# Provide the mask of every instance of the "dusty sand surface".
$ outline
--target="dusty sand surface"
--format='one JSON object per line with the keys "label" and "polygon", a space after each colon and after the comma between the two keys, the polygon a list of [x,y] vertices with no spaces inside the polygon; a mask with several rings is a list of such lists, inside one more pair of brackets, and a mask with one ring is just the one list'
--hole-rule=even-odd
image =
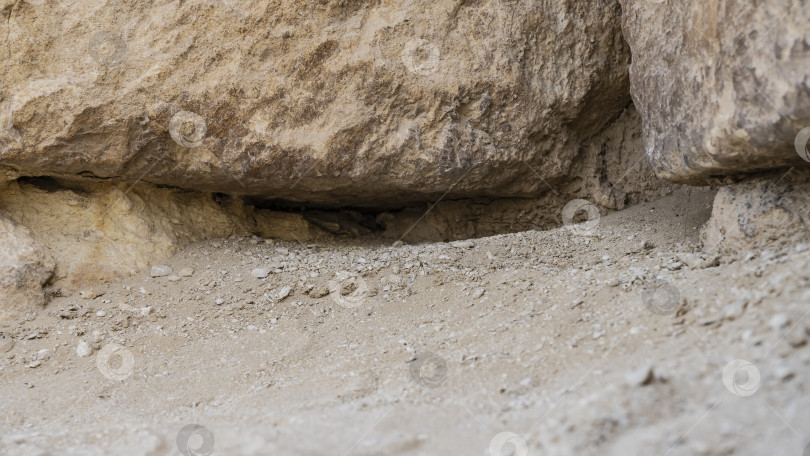
{"label": "dusty sand surface", "polygon": [[503,235],[461,242],[395,246],[374,239],[315,245],[244,238],[205,242],[189,247],[154,271],[84,291],[84,296],[57,297],[37,317],[0,326],[0,453],[11,455],[533,455],[687,455],[776,454],[800,456],[810,438],[810,400],[808,396],[810,247],[803,245],[717,257],[703,253],[698,232],[710,215],[712,191],[686,188],[669,197],[605,216],[589,234],[566,229]]}

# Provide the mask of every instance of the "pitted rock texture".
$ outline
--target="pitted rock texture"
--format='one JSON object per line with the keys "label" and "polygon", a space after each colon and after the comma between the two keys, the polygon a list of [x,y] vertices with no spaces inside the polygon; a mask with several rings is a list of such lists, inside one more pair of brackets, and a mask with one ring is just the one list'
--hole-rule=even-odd
{"label": "pitted rock texture", "polygon": [[24,312],[35,311],[46,304],[43,288],[52,278],[55,266],[54,260],[36,240],[32,238],[28,229],[4,217],[0,217],[0,321],[13,318],[19,318]]}
{"label": "pitted rock texture", "polygon": [[635,104],[642,116],[648,157],[660,177],[679,182],[703,184],[715,177],[746,173],[786,166],[808,167],[808,163],[801,160],[793,144],[798,133],[810,125],[810,29],[807,25],[810,17],[810,6],[807,2],[726,0],[622,0],[624,33],[632,51],[633,61],[630,71],[631,91]]}
{"label": "pitted rock texture", "polygon": [[784,246],[796,244],[800,250],[806,250],[810,241],[810,183],[810,172],[793,171],[773,178],[753,179],[739,184],[721,188],[715,199],[711,217],[701,232],[706,251],[730,254],[744,255],[748,252],[764,249],[777,249]]}
{"label": "pitted rock texture", "polygon": [[0,163],[14,168],[20,175],[97,178],[145,182],[201,190],[336,204],[399,204],[447,196],[531,196],[548,191],[544,182],[563,182],[584,140],[594,135],[629,104],[629,50],[622,37],[619,0],[495,1],[455,2],[450,0],[277,2],[192,0],[188,1],[30,1],[3,2],[0,56],[4,61],[0,99]]}

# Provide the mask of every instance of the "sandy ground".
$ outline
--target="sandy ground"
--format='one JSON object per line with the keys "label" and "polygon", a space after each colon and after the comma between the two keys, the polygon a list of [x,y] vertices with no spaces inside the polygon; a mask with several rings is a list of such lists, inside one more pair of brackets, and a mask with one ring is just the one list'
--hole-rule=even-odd
{"label": "sandy ground", "polygon": [[37,318],[0,326],[0,453],[11,455],[523,455],[687,455],[776,454],[801,456],[810,438],[808,303],[810,299],[810,247],[798,244],[781,251],[742,252],[730,258],[702,253],[698,231],[710,214],[712,192],[689,188],[657,202],[639,205],[602,218],[591,233],[572,232],[569,228],[497,236],[464,242],[393,246],[372,240],[313,245],[239,238],[195,244],[166,262],[165,276],[140,275],[85,291],[85,296],[55,298]]}

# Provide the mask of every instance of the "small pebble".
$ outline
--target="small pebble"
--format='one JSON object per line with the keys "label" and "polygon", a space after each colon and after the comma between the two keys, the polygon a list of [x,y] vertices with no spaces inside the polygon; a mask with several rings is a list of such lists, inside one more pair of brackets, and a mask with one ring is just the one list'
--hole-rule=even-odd
{"label": "small pebble", "polygon": [[284,286],[279,290],[278,295],[278,299],[279,301],[283,300],[289,296],[292,290],[293,289],[289,286]]}
{"label": "small pebble", "polygon": [[106,316],[106,312],[102,310],[97,312],[96,311],[96,315],[99,317],[103,317]]}
{"label": "small pebble", "polygon": [[85,341],[81,341],[78,345],[76,351],[77,355],[80,357],[86,357],[91,355],[92,353],[92,349],[89,344]]}
{"label": "small pebble", "polygon": [[194,273],[194,269],[190,268],[184,268],[180,270],[179,275],[182,277],[191,277]]}
{"label": "small pebble", "polygon": [[90,289],[89,290],[85,290],[80,292],[80,297],[83,299],[94,299],[98,297],[103,295],[105,293]]}
{"label": "small pebble", "polygon": [[14,345],[14,341],[11,339],[0,339],[0,353],[5,353],[9,352],[13,349]]}
{"label": "small pebble", "polygon": [[225,303],[225,300],[221,298],[219,298],[215,300],[215,304],[219,306]]}
{"label": "small pebble", "polygon": [[788,326],[790,322],[790,318],[784,314],[777,314],[772,317],[769,321],[769,325],[774,331],[778,331]]}
{"label": "small pebble", "polygon": [[475,244],[471,241],[467,240],[462,240],[464,241],[456,241],[451,243],[451,245],[457,248],[464,249],[470,249],[474,248]]}
{"label": "small pebble", "polygon": [[167,276],[172,273],[172,268],[168,266],[164,265],[155,265],[151,267],[150,276],[154,278]]}
{"label": "small pebble", "polygon": [[256,268],[251,271],[251,276],[257,279],[262,279],[266,278],[269,274],[270,273],[270,269],[266,268]]}
{"label": "small pebble", "polygon": [[651,365],[646,365],[626,375],[625,378],[628,384],[634,387],[638,387],[650,384],[655,378],[653,368]]}

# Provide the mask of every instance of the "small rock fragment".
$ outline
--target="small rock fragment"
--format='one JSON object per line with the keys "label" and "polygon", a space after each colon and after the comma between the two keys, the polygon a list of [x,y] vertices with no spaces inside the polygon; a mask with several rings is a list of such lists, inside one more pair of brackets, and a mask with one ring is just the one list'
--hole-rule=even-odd
{"label": "small rock fragment", "polygon": [[784,314],[777,314],[772,317],[769,321],[769,325],[774,331],[778,331],[788,326],[790,322],[790,318]]}
{"label": "small rock fragment", "polygon": [[13,349],[14,345],[14,341],[11,339],[3,339],[1,340],[0,341],[0,353],[5,353],[9,352]]}
{"label": "small rock fragment", "polygon": [[89,344],[85,341],[81,341],[78,345],[76,351],[77,355],[80,357],[86,357],[91,355],[92,353],[92,349]]}
{"label": "small rock fragment", "polygon": [[80,292],[80,297],[83,299],[94,299],[103,295],[105,293],[90,289],[89,290],[85,290]]}
{"label": "small rock fragment", "polygon": [[184,268],[179,271],[179,275],[182,277],[191,277],[194,273],[194,269],[190,268]]}
{"label": "small rock fragment", "polygon": [[98,317],[102,317],[106,316],[106,312],[102,310],[99,311],[95,313]]}
{"label": "small rock fragment", "polygon": [[218,306],[224,304],[225,302],[225,300],[221,298],[219,298],[215,300],[215,304]]}
{"label": "small rock fragment", "polygon": [[473,292],[472,297],[473,299],[477,299],[481,297],[485,294],[486,290],[483,288],[478,288]]}
{"label": "small rock fragment", "polygon": [[745,308],[745,302],[741,300],[737,300],[727,305],[723,308],[723,315],[726,319],[730,320],[734,320],[742,316],[744,312]]}
{"label": "small rock fragment", "polygon": [[281,301],[288,297],[293,289],[289,286],[284,286],[279,290],[278,295],[278,300]]}
{"label": "small rock fragment", "polygon": [[315,298],[322,298],[330,293],[329,289],[326,285],[322,284],[316,284],[309,293],[309,296]]}
{"label": "small rock fragment", "polygon": [[262,279],[266,278],[269,274],[270,273],[270,269],[266,268],[256,268],[251,271],[251,275],[255,278],[258,279]]}
{"label": "small rock fragment", "polygon": [[470,249],[474,248],[475,244],[471,241],[467,240],[463,240],[461,241],[456,241],[451,243],[451,245],[457,248],[464,249]]}
{"label": "small rock fragment", "polygon": [[119,305],[119,309],[123,311],[126,311],[133,312],[137,310],[136,308],[128,304],[124,303],[123,303]]}
{"label": "small rock fragment", "polygon": [[626,375],[625,378],[627,382],[630,386],[637,387],[644,386],[652,383],[655,377],[652,365],[646,365]]}
{"label": "small rock fragment", "polygon": [[168,266],[164,265],[155,265],[151,267],[150,276],[154,278],[167,276],[172,273],[172,268]]}

